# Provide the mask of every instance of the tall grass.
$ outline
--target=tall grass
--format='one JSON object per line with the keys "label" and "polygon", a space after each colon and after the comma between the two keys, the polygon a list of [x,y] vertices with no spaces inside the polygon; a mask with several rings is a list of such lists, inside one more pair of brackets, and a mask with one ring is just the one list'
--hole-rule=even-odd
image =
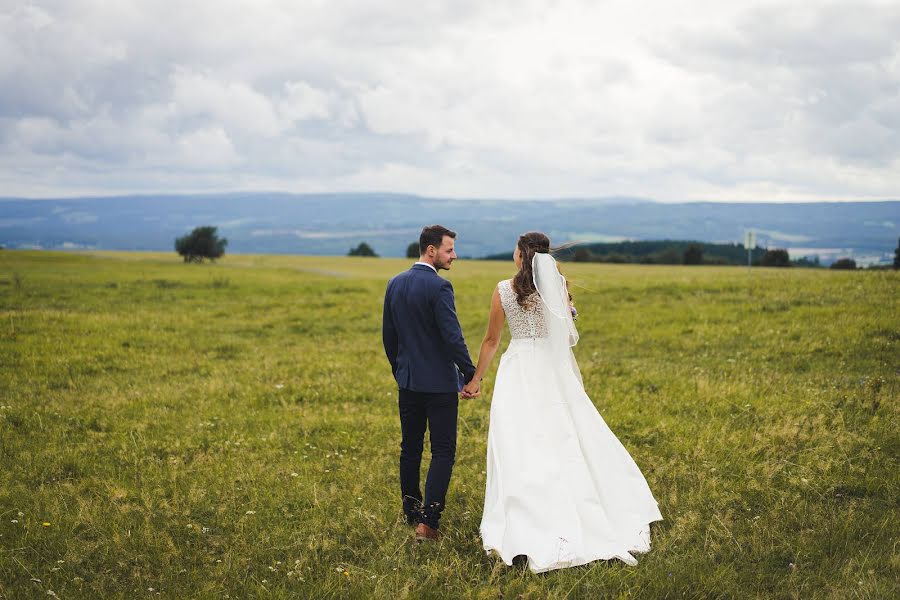
{"label": "tall grass", "polygon": [[[653,528],[653,549],[636,568],[610,561],[536,576],[483,554],[478,537],[492,373],[480,399],[461,403],[459,449],[440,544],[416,546],[401,518],[397,477],[399,433],[395,389],[380,343],[381,302],[386,279],[409,265],[400,260],[230,255],[214,265],[185,265],[174,254],[104,253],[80,254],[4,251],[0,255],[0,597],[337,598],[521,598],[679,597],[891,598],[900,595],[898,541],[898,400],[900,389],[900,282],[896,273],[593,265],[565,265],[580,313],[581,342],[576,349],[588,394],[645,473],[666,520]],[[511,264],[458,261],[450,274],[469,348],[477,353],[494,284],[512,275]]]}

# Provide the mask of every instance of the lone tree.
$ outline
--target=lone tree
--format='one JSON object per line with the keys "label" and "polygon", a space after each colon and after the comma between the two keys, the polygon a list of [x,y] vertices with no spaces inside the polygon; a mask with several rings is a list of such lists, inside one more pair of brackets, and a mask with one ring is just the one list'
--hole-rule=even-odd
{"label": "lone tree", "polygon": [[365,242],[361,242],[357,247],[349,250],[348,255],[349,256],[377,257],[378,256],[372,248]]}
{"label": "lone tree", "polygon": [[893,265],[893,269],[896,270],[900,269],[900,238],[898,238],[898,246],[895,250],[895,255]]}
{"label": "lone tree", "polygon": [[760,262],[761,266],[778,267],[790,267],[791,265],[788,251],[784,249],[770,249],[765,252]]}
{"label": "lone tree", "polygon": [[703,248],[698,244],[690,244],[685,251],[683,257],[683,263],[686,265],[699,265],[703,263]]}
{"label": "lone tree", "polygon": [[416,258],[420,257],[419,242],[413,242],[408,245],[406,252],[406,258]]}
{"label": "lone tree", "polygon": [[855,260],[848,258],[841,258],[834,262],[830,265],[830,269],[856,270],[857,266]]}
{"label": "lone tree", "polygon": [[196,227],[191,233],[175,239],[175,251],[183,257],[184,262],[202,262],[205,257],[212,261],[223,256],[228,240],[217,236],[217,227],[211,226]]}

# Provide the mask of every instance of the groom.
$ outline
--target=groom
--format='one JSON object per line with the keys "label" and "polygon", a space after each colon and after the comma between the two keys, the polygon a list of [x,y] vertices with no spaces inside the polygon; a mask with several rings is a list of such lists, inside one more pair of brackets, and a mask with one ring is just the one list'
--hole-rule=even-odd
{"label": "groom", "polygon": [[[424,227],[419,238],[420,259],[411,268],[390,280],[385,294],[382,331],[384,348],[399,389],[399,409],[401,428],[400,479],[404,513],[409,524],[416,525],[416,540],[439,540],[439,524],[455,458],[457,429],[458,393],[473,377],[476,369],[469,355],[456,314],[452,284],[438,275],[439,269],[449,270],[457,257],[454,249],[456,233],[440,225]],[[420,467],[426,426],[430,431],[432,458],[426,479],[424,502],[420,488]],[[475,394],[463,396],[470,399],[478,396],[477,387]]]}

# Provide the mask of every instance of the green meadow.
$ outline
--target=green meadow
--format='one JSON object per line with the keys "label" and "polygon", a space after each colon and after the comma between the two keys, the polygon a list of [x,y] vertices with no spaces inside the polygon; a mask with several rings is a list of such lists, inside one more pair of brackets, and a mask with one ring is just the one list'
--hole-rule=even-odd
{"label": "green meadow", "polygon": [[[900,598],[900,426],[900,273],[889,272],[565,264],[579,312],[580,343],[575,349],[589,395],[645,474],[666,519],[652,528],[653,549],[634,567],[610,561],[535,576],[521,566],[507,567],[481,550],[478,530],[485,483],[484,465],[493,370],[477,400],[461,401],[458,455],[439,544],[416,545],[401,517],[397,470],[399,435],[395,387],[380,342],[381,305],[386,281],[410,261],[387,259],[228,255],[215,264],[183,264],[175,254],[2,251],[0,255],[0,598],[880,598]],[[476,358],[495,282],[513,275],[512,263],[459,260],[449,274],[470,352]]]}

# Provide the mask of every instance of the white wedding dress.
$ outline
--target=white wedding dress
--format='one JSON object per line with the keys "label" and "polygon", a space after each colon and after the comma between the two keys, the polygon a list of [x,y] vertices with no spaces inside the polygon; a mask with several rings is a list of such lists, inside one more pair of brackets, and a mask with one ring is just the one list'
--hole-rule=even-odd
{"label": "white wedding dress", "polygon": [[[499,363],[491,406],[487,456],[487,478],[484,510],[480,530],[486,552],[496,552],[508,566],[516,555],[527,555],[529,568],[535,573],[584,564],[596,560],[617,558],[632,566],[637,563],[631,553],[650,550],[650,523],[663,519],[640,469],[603,420],[585,392],[578,367],[570,348],[578,340],[564,288],[547,276],[525,310],[519,305],[509,280],[497,284],[512,338]],[[555,263],[549,255],[537,254],[546,274],[558,275]],[[553,329],[561,325],[567,329],[562,345]],[[542,297],[544,293],[555,296],[549,303]]]}

